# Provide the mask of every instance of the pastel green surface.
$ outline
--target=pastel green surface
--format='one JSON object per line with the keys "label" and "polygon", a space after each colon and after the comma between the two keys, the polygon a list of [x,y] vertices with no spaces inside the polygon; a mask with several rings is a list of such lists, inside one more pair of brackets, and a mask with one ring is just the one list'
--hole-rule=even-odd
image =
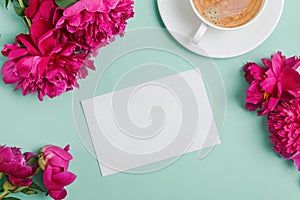
{"label": "pastel green surface", "polygon": [[[91,155],[82,144],[78,135],[73,118],[72,92],[67,93],[56,99],[50,100],[46,98],[44,102],[39,102],[35,96],[22,97],[20,92],[12,92],[13,88],[0,82],[0,106],[1,144],[20,146],[29,151],[34,150],[41,146],[49,143],[63,146],[67,143],[71,144],[71,152],[74,156],[70,169],[79,175],[76,182],[67,188],[69,194],[67,198],[72,200],[91,199],[120,200],[118,199],[145,200],[186,199],[190,200],[209,199],[213,200],[222,199],[297,199],[300,194],[300,176],[291,163],[280,158],[273,152],[267,136],[266,121],[262,118],[256,117],[255,113],[247,112],[243,107],[243,102],[247,85],[242,76],[241,67],[247,61],[258,61],[262,57],[266,57],[281,49],[285,55],[291,56],[299,53],[299,41],[300,29],[297,25],[299,21],[297,15],[300,2],[296,0],[285,1],[285,7],[279,24],[270,38],[254,51],[239,57],[230,59],[218,59],[214,60],[223,78],[226,90],[227,100],[227,112],[225,124],[221,137],[223,143],[217,146],[209,156],[202,160],[198,160],[197,153],[193,153],[183,156],[174,164],[162,170],[147,174],[136,175],[123,173],[103,178],[100,173],[97,161]],[[135,8],[136,15],[129,23],[128,30],[147,27],[163,27],[157,8],[156,0],[147,0],[143,1],[136,1]],[[15,20],[15,16],[1,8],[0,15],[1,19],[0,32],[2,36],[0,40],[1,47],[5,42],[12,42],[15,34],[23,30],[21,22]],[[51,199],[40,195],[41,196],[22,197],[22,199]],[[102,92],[108,92],[111,86],[107,86]],[[0,65],[6,60],[0,57]],[[135,59],[143,59],[142,56]]]}

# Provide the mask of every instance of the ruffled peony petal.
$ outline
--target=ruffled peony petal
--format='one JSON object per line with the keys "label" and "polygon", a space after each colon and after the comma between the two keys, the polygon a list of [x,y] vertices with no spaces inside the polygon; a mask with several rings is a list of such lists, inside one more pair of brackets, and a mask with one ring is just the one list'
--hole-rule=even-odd
{"label": "ruffled peony petal", "polygon": [[62,172],[60,173],[54,174],[52,177],[52,181],[57,184],[60,185],[66,186],[72,183],[76,179],[76,175],[72,174],[74,173],[68,172]]}
{"label": "ruffled peony petal", "polygon": [[14,60],[9,60],[4,63],[4,64],[1,71],[3,80],[5,84],[14,84],[22,80],[22,78],[16,74],[17,69],[16,71],[15,67],[16,63]]}
{"label": "ruffled peony petal", "polygon": [[9,182],[15,186],[30,186],[32,183],[32,179],[30,178],[18,178],[11,175],[9,175],[8,178]]}
{"label": "ruffled peony petal", "polygon": [[48,191],[49,194],[53,199],[58,200],[62,199],[66,197],[67,193],[65,189],[61,190],[52,190]]}
{"label": "ruffled peony petal", "polygon": [[262,103],[262,107],[265,109],[258,111],[258,116],[262,116],[269,113],[270,112],[274,110],[277,105],[279,101],[279,98],[275,98],[271,97],[272,98],[269,98],[268,102],[266,102]]}
{"label": "ruffled peony petal", "polygon": [[18,75],[22,77],[29,77],[30,73],[31,75],[32,68],[36,69],[39,62],[37,61],[39,58],[40,57],[33,56],[27,57],[25,57],[19,60],[17,64],[16,62],[16,67]]}
{"label": "ruffled peony petal", "polygon": [[27,53],[28,55],[28,50],[24,48],[15,48],[13,49],[9,52],[9,53],[7,57],[10,59],[15,59],[26,55]]}
{"label": "ruffled peony petal", "polygon": [[67,161],[71,160],[73,158],[71,154],[63,149],[57,146],[51,145],[46,145],[42,150],[42,151],[46,157],[51,153],[52,155],[52,153],[56,155],[57,156],[58,156]]}
{"label": "ruffled peony petal", "polygon": [[33,43],[33,42],[30,36],[25,34],[21,34],[17,36],[16,37],[16,41],[25,46],[28,51],[31,55],[41,55],[40,52]]}
{"label": "ruffled peony petal", "polygon": [[281,52],[278,52],[272,56],[272,70],[274,73],[274,75],[277,79],[280,75],[281,69],[284,64],[285,60],[285,57],[283,57]]}
{"label": "ruffled peony petal", "polygon": [[85,9],[90,12],[108,12],[110,10],[115,8],[118,2],[120,2],[120,0],[93,0],[87,1],[81,0],[85,5]]}
{"label": "ruffled peony petal", "polygon": [[27,17],[35,24],[35,22],[42,19],[44,20],[51,21],[51,17],[52,18],[56,8],[58,7],[54,2],[53,0],[30,0],[29,3],[29,5],[24,12]]}
{"label": "ruffled peony petal", "polygon": [[[32,24],[32,26],[30,28],[30,35],[35,46],[38,46],[40,38],[44,36],[46,33],[54,28],[52,24],[49,21],[45,20],[39,20]],[[54,42],[54,46],[56,44],[55,40]],[[45,56],[45,51],[44,54]],[[51,47],[50,48],[51,50]]]}
{"label": "ruffled peony petal", "polygon": [[250,83],[255,80],[257,80],[261,81],[265,79],[265,75],[266,69],[254,63],[247,63],[243,68],[244,74],[245,72],[245,77],[248,83]]}
{"label": "ruffled peony petal", "polygon": [[294,164],[298,171],[300,171],[300,152],[298,151],[297,153],[290,157],[290,159],[294,160]]}
{"label": "ruffled peony petal", "polygon": [[53,29],[51,29],[46,33],[39,39],[38,46],[40,50],[44,56],[49,55],[51,54],[54,49],[60,46],[60,43],[57,30]]}
{"label": "ruffled peony petal", "polygon": [[53,182],[52,179],[53,174],[52,167],[49,165],[48,165],[45,170],[43,175],[43,179],[44,185],[48,190],[48,191],[55,190],[63,190],[64,187],[61,185],[59,185]]}
{"label": "ruffled peony petal", "polygon": [[263,90],[270,94],[274,93],[273,92],[275,87],[276,87],[277,79],[274,74],[272,69],[269,69],[266,73],[267,78],[262,81],[260,85],[262,89]]}
{"label": "ruffled peony petal", "polygon": [[0,161],[3,162],[8,162],[12,160],[13,158],[13,153],[11,149],[12,148],[4,147],[6,146],[1,146],[0,149]]}
{"label": "ruffled peony petal", "polygon": [[38,10],[39,2],[39,0],[30,0],[29,3],[29,5],[24,12],[24,13],[28,18],[32,19],[35,15]]}
{"label": "ruffled peony petal", "polygon": [[260,88],[259,83],[259,82],[255,81],[257,82],[253,82],[249,87],[246,92],[247,93],[246,100],[247,103],[256,104],[257,104],[263,101],[264,97],[264,96]]}
{"label": "ruffled peony petal", "polygon": [[3,50],[1,52],[3,56],[8,57],[9,54],[11,50],[18,47],[18,43],[16,42],[12,43],[14,44],[5,44]]}
{"label": "ruffled peony petal", "polygon": [[295,90],[298,94],[300,90],[300,74],[296,71],[290,68],[284,68],[282,71],[281,77],[282,89],[285,90]]}

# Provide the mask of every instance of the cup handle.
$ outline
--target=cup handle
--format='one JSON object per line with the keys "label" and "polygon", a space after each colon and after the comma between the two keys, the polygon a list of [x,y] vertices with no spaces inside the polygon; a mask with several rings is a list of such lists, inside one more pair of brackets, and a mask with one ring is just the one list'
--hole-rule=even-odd
{"label": "cup handle", "polygon": [[205,23],[202,23],[200,26],[192,39],[193,43],[198,44],[199,44],[201,39],[204,35],[206,32],[208,27],[207,26]]}

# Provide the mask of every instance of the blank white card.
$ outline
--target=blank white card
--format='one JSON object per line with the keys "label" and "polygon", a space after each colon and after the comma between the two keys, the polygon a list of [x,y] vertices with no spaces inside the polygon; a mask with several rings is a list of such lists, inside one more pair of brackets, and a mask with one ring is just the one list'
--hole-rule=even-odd
{"label": "blank white card", "polygon": [[213,146],[220,143],[219,137],[216,127],[205,86],[199,70],[195,69],[189,71],[152,81],[82,101],[82,105],[100,167],[103,176],[114,174],[122,171],[135,172],[143,172],[134,169],[147,165],[147,171],[152,171],[162,167],[157,165],[148,165],[162,160],[170,160],[163,165],[167,166],[175,161],[169,158],[177,158],[181,155],[190,152]]}

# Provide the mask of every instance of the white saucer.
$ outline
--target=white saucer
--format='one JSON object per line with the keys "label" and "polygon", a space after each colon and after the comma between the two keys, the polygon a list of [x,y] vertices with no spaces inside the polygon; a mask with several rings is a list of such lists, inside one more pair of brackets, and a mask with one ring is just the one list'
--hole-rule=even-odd
{"label": "white saucer", "polygon": [[252,24],[244,29],[232,31],[222,31],[210,28],[201,40],[199,45],[194,44],[191,40],[192,37],[196,32],[201,23],[201,22],[193,12],[190,5],[189,0],[157,0],[160,14],[163,21],[170,34],[184,47],[197,54],[213,58],[226,58],[238,56],[246,53],[254,49],[264,42],[272,33],[277,25],[281,16],[284,5],[284,0],[268,1],[265,9],[259,19],[258,19]]}

